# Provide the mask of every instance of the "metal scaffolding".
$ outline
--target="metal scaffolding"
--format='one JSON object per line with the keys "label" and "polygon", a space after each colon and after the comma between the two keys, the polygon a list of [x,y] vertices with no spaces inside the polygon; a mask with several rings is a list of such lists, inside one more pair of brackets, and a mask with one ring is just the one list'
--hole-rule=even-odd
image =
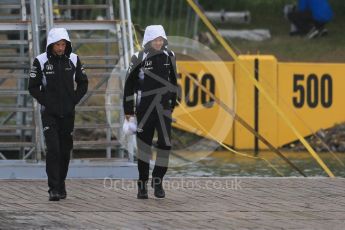
{"label": "metal scaffolding", "polygon": [[[129,64],[129,57],[134,53],[132,34],[130,7],[128,0],[119,0],[115,7],[112,0],[103,0],[96,4],[72,4],[71,0],[60,1],[44,0],[2,0],[0,4],[0,47],[1,51],[0,62],[0,124],[0,159],[29,159],[38,161],[44,158],[45,151],[40,114],[40,105],[28,94],[27,87],[30,64],[39,53],[44,52],[45,42],[48,31],[53,27],[65,27],[69,32],[73,46],[73,51],[79,55],[87,71],[90,83],[88,92],[76,108],[76,117],[74,151],[82,150],[84,155],[100,152],[104,158],[125,157],[133,159],[132,154],[125,155],[121,130],[124,117],[121,103],[124,74]],[[115,19],[116,15],[120,15],[120,19]],[[74,152],[70,156],[74,158]],[[114,10],[118,10],[119,14]]]}

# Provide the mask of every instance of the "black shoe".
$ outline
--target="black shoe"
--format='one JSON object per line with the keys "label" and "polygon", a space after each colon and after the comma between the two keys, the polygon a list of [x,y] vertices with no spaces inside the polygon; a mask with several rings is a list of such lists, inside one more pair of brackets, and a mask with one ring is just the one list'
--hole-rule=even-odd
{"label": "black shoe", "polygon": [[138,181],[137,186],[138,184],[138,190],[137,199],[148,199],[147,183],[147,181]]}
{"label": "black shoe", "polygon": [[165,192],[163,188],[163,182],[161,178],[153,178],[151,183],[151,187],[154,188],[154,196],[158,198],[164,198],[165,196]]}
{"label": "black shoe", "polygon": [[322,37],[328,35],[328,30],[325,28],[324,28],[320,30],[320,35],[318,36]]}
{"label": "black shoe", "polygon": [[56,191],[52,190],[50,191],[49,192],[49,201],[59,201],[60,199],[59,193]]}
{"label": "black shoe", "polygon": [[60,190],[59,195],[60,199],[66,199],[67,195],[67,193],[65,189],[61,191]]}

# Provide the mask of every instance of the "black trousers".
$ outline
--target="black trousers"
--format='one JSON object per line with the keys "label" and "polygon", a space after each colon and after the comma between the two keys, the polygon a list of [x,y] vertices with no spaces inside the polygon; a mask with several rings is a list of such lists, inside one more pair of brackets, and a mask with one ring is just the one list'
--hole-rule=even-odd
{"label": "black trousers", "polygon": [[137,154],[138,161],[139,181],[147,181],[149,178],[149,166],[150,160],[152,156],[152,143],[154,135],[154,131],[157,130],[158,139],[156,147],[157,149],[157,155],[155,165],[152,174],[152,178],[160,179],[161,182],[163,178],[167,171],[169,162],[169,158],[171,147],[171,130],[172,114],[171,110],[163,110],[157,113],[157,110],[153,110],[151,114],[141,113],[137,113],[137,117],[138,127],[137,135],[138,155]]}
{"label": "black trousers", "polygon": [[73,140],[74,118],[74,114],[63,118],[50,115],[44,112],[42,114],[42,120],[45,139],[47,149],[46,164],[46,172],[48,177],[48,181],[49,191],[53,190],[56,191],[63,191],[65,188],[65,180],[67,175],[70,159],[70,154],[73,147]]}
{"label": "black trousers", "polygon": [[316,27],[316,29],[318,29],[322,28],[325,24],[314,20],[310,11],[306,11],[302,12],[298,11],[293,11],[288,14],[288,18],[292,24],[293,23],[297,28],[299,33],[302,34],[306,34],[310,31],[312,27]]}

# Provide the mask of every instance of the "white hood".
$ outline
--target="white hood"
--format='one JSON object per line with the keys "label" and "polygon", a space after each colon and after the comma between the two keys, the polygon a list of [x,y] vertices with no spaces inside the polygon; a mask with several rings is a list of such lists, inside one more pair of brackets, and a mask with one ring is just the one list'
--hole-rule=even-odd
{"label": "white hood", "polygon": [[142,46],[145,47],[146,44],[155,39],[158,37],[163,37],[167,42],[167,37],[164,29],[163,26],[159,25],[149,25],[151,26],[147,26],[145,30],[143,42]]}
{"label": "white hood", "polygon": [[52,28],[49,32],[47,40],[47,43],[46,48],[48,52],[48,47],[52,44],[57,42],[63,39],[67,41],[71,47],[71,43],[67,30],[64,28]]}

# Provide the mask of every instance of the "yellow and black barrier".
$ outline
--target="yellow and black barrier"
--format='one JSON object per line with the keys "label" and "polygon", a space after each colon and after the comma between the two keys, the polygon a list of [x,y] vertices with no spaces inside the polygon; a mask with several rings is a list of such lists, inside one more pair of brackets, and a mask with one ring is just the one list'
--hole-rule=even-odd
{"label": "yellow and black barrier", "polygon": [[256,88],[257,92],[255,94],[260,93],[267,101],[271,106],[274,111],[278,114],[279,118],[283,120],[286,125],[301,142],[303,144],[310,154],[330,177],[334,177],[334,174],[332,172],[322,160],[306,140],[291,120],[282,109],[280,109],[278,105],[266,90],[263,85],[259,83],[258,78],[257,80],[254,73],[254,75],[243,65],[242,65],[241,61],[237,55],[224,39],[218,32],[212,24],[207,18],[198,5],[192,0],[186,0],[187,2],[200,18],[203,22],[208,28],[215,37],[219,43],[223,46],[226,51],[233,59],[238,66],[245,72],[244,76],[252,82]]}
{"label": "yellow and black barrier", "polygon": [[[259,93],[254,85],[246,75],[248,70],[266,91],[279,108],[291,121],[302,136],[308,136],[321,129],[326,129],[345,120],[345,107],[343,86],[345,85],[345,64],[309,63],[279,63],[274,56],[262,55],[245,55],[238,57],[237,62],[205,62],[181,61],[177,63],[179,69],[187,70],[190,75],[197,80],[224,103],[231,108],[260,134],[266,138],[275,147],[280,147],[288,143],[298,140],[296,136],[272,107],[270,103]],[[253,134],[236,122],[216,103],[182,73],[180,73],[178,81],[180,92],[179,100],[182,106],[216,138],[237,149],[255,149],[256,145],[261,149],[268,149],[265,145],[259,142]],[[191,132],[196,126],[184,110],[177,108],[174,115],[177,120],[175,127]],[[206,134],[198,131],[199,135],[206,136]]]}

